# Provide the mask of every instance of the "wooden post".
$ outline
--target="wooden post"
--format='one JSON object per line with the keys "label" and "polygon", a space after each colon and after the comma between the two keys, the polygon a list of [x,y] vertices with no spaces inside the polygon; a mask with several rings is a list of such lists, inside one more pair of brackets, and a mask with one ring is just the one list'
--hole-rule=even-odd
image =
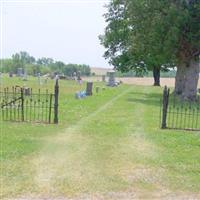
{"label": "wooden post", "polygon": [[21,117],[22,123],[24,120],[24,91],[22,87],[21,89]]}
{"label": "wooden post", "polygon": [[58,124],[58,100],[59,90],[58,79],[56,79],[55,90],[54,99],[55,97],[54,102],[54,124]]}
{"label": "wooden post", "polygon": [[167,112],[168,108],[169,94],[170,91],[167,87],[167,86],[164,87],[163,96],[163,106],[162,121],[162,127],[160,128],[164,129],[167,128]]}

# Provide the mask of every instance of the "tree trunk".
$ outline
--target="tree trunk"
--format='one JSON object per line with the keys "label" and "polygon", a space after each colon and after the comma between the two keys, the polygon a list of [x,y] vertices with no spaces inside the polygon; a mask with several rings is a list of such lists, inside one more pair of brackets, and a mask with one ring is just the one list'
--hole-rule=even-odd
{"label": "tree trunk", "polygon": [[153,67],[153,72],[154,82],[154,86],[160,86],[160,68],[156,67]]}
{"label": "tree trunk", "polygon": [[197,58],[193,58],[189,63],[189,66],[186,67],[185,74],[185,84],[184,89],[182,94],[182,98],[186,100],[190,100],[192,101],[196,99],[197,95],[197,91],[199,76],[200,69],[199,62],[199,57],[195,57]]}
{"label": "tree trunk", "polygon": [[174,90],[175,95],[182,95],[182,94],[184,90],[185,84],[185,80],[186,64],[184,63],[180,64],[182,63],[178,64],[177,69],[177,71],[175,79],[175,92]]}

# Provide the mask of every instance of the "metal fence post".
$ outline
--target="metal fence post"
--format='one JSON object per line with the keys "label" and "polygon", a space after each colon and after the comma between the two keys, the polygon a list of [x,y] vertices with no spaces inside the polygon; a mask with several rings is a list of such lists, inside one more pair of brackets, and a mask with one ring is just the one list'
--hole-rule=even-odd
{"label": "metal fence post", "polygon": [[21,117],[22,123],[24,120],[24,91],[22,87],[21,89]]}
{"label": "metal fence post", "polygon": [[163,96],[163,106],[162,113],[163,111],[162,116],[162,124],[161,128],[163,129],[167,128],[167,112],[168,108],[169,94],[170,91],[167,87],[167,86],[164,87]]}
{"label": "metal fence post", "polygon": [[58,79],[56,79],[55,89],[54,92],[55,90],[54,99],[54,124],[58,124],[58,100],[59,90]]}

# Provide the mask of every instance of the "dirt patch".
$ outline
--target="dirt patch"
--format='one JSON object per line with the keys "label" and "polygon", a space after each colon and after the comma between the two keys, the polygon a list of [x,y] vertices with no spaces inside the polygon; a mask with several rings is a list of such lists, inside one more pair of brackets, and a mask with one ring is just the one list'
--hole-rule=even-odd
{"label": "dirt patch", "polygon": [[36,197],[32,198],[27,196],[26,197],[11,199],[9,200],[133,200],[144,199],[148,200],[152,199],[156,200],[160,199],[167,200],[199,200],[200,198],[200,194],[196,194],[180,192],[173,192],[166,190],[158,190],[151,193],[147,193],[134,189],[133,189],[129,191],[119,191],[117,192],[115,191],[102,194],[83,194],[79,196],[73,197],[58,197],[54,198],[48,197]]}
{"label": "dirt patch", "polygon": [[128,182],[133,182],[142,181],[148,183],[154,184],[160,182],[162,182],[162,178],[164,171],[164,169],[157,169],[149,168],[142,166],[138,166],[134,168],[133,168],[131,172],[128,172],[127,179],[130,181]]}
{"label": "dirt patch", "polygon": [[[118,79],[120,80],[124,83],[126,84],[141,85],[152,86],[153,84],[153,78],[122,78]],[[166,85],[170,87],[173,87],[175,84],[175,79],[173,78],[161,78],[161,84],[162,86]]]}

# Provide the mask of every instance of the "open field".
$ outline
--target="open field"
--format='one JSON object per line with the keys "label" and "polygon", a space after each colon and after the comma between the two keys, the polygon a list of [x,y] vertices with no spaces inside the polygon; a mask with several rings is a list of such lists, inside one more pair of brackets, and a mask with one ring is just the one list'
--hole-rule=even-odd
{"label": "open field", "polygon": [[95,73],[95,75],[101,76],[102,75],[106,75],[108,71],[109,71],[113,68],[98,68],[92,67],[91,69],[91,73]]}
{"label": "open field", "polygon": [[[135,85],[148,86],[152,86],[153,84],[153,78],[146,77],[144,78],[137,78],[133,77],[127,78],[129,77],[125,77],[121,78],[116,78],[116,80],[121,80],[124,84]],[[169,87],[174,87],[175,83],[175,79],[173,78],[161,78],[161,86],[163,86],[167,85]],[[102,79],[102,77],[85,77],[82,79],[86,80],[91,81],[101,81]],[[199,79],[198,87],[200,88],[200,81]]]}
{"label": "open field", "polygon": [[[159,125],[160,101],[163,88],[147,86],[128,85],[124,84],[114,88],[107,88],[99,93],[81,100],[75,100],[74,92],[85,89],[85,83],[81,86],[73,81],[60,81],[59,116],[59,125],[51,125],[22,123],[0,122],[1,140],[1,186],[0,199],[53,200],[57,199],[64,200],[121,200],[144,199],[200,199],[200,132],[196,132],[168,130],[160,130]],[[31,78],[27,83],[15,78],[4,78],[3,86],[21,85],[25,84],[35,89],[39,87],[36,78]],[[53,89],[54,81],[49,80],[47,85],[43,85],[41,89]],[[105,87],[103,83],[97,81],[94,86]]]}

